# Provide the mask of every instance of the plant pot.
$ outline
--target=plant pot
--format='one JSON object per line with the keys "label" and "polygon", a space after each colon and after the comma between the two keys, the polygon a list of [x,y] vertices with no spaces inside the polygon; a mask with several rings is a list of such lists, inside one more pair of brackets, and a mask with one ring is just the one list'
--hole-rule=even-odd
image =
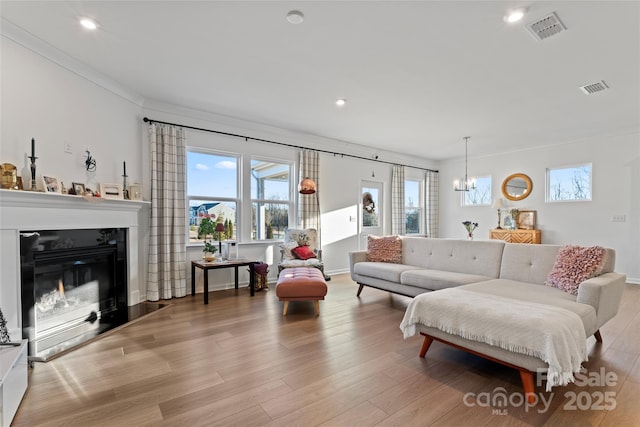
{"label": "plant pot", "polygon": [[205,261],[210,262],[214,260],[215,258],[215,254],[211,252],[205,252],[203,256],[203,259],[204,257]]}

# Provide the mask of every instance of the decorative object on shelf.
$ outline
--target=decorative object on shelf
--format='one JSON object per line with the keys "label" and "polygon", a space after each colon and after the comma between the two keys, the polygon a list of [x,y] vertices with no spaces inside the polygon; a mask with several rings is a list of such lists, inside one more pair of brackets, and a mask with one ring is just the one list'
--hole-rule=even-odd
{"label": "decorative object on shelf", "polygon": [[17,172],[17,168],[14,164],[7,163],[0,164],[1,178],[1,188],[5,189],[18,190],[17,178],[18,180]]}
{"label": "decorative object on shelf", "polygon": [[0,344],[6,344],[11,342],[9,332],[8,334],[7,322],[1,309],[0,307]]}
{"label": "decorative object on shelf", "polygon": [[70,192],[69,194],[82,195],[84,195],[85,191],[86,191],[84,183],[80,183],[72,182],[72,189],[69,191],[73,190],[73,193]]}
{"label": "decorative object on shelf", "polygon": [[507,177],[502,184],[502,192],[504,197],[512,201],[519,201],[528,197],[532,190],[532,181],[527,175],[520,173],[516,173]]}
{"label": "decorative object on shelf", "polygon": [[109,199],[123,199],[123,192],[120,184],[110,183],[101,183],[99,191],[102,197]]}
{"label": "decorative object on shelf", "polygon": [[516,224],[515,219],[512,213],[512,210],[508,209],[503,209],[505,210],[501,210],[500,219],[500,223],[501,229],[510,230],[516,229],[517,225]]}
{"label": "decorative object on shelf", "polygon": [[93,172],[96,170],[97,166],[96,161],[91,155],[90,151],[86,150],[86,155],[85,166],[87,171],[89,172]]}
{"label": "decorative object on shelf", "polygon": [[456,179],[454,182],[454,191],[461,191],[466,192],[472,189],[476,189],[476,180],[473,178],[469,178],[468,175],[467,164],[468,166],[468,141],[471,137],[467,136],[463,138],[465,141],[465,173],[463,179]]}
{"label": "decorative object on shelf", "polygon": [[29,156],[29,157],[31,161],[30,167],[31,171],[31,182],[30,191],[39,191],[36,184],[36,161],[37,157],[35,155],[35,140],[36,139],[32,138],[31,145],[31,156]]}
{"label": "decorative object on shelf", "polygon": [[501,210],[503,207],[503,202],[502,198],[499,198],[495,199],[491,207],[497,209],[498,220],[498,224],[496,228],[497,229],[501,229],[500,218]]}
{"label": "decorative object on shelf", "polygon": [[123,198],[127,200],[131,199],[130,198],[129,190],[127,180],[128,174],[127,176],[126,169],[126,161],[123,161],[123,176],[122,174],[123,180],[123,187],[122,185],[123,191]]}
{"label": "decorative object on shelf", "polygon": [[469,240],[473,240],[473,233],[478,226],[479,224],[476,222],[472,222],[467,220],[462,222],[462,223],[465,228],[467,232],[467,239]]}
{"label": "decorative object on shelf", "polygon": [[129,194],[129,198],[132,200],[143,200],[143,192],[142,185],[138,183],[135,183],[130,185],[128,190]]}
{"label": "decorative object on shelf", "polygon": [[43,175],[42,178],[42,183],[44,191],[50,193],[56,193],[61,194],[61,190],[60,185],[58,181],[58,178],[50,176],[47,176]]}
{"label": "decorative object on shelf", "polygon": [[516,224],[518,229],[533,230],[536,226],[536,210],[519,210],[516,219]]}

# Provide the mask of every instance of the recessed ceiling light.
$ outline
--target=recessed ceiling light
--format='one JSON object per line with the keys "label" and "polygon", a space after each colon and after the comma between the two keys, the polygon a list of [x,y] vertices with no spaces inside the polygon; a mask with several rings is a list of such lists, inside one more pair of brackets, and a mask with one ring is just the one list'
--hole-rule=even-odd
{"label": "recessed ceiling light", "polygon": [[80,24],[85,28],[89,30],[95,30],[98,28],[98,24],[93,20],[89,18],[81,18],[80,20]]}
{"label": "recessed ceiling light", "polygon": [[521,20],[524,16],[526,12],[526,8],[516,8],[518,9],[509,10],[505,16],[504,17],[504,21],[508,23],[515,23]]}
{"label": "recessed ceiling light", "polygon": [[345,106],[347,101],[343,98],[338,98],[335,103],[337,107],[343,107]]}
{"label": "recessed ceiling light", "polygon": [[287,13],[286,18],[289,23],[294,24],[301,24],[304,20],[304,14],[301,12],[297,10],[292,10]]}

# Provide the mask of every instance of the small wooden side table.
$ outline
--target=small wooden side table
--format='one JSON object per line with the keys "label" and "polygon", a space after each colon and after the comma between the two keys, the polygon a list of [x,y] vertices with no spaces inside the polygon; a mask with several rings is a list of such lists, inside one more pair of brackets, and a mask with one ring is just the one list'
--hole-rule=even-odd
{"label": "small wooden side table", "polygon": [[191,262],[191,295],[195,296],[195,274],[196,268],[202,269],[204,277],[204,304],[208,304],[208,270],[226,268],[235,268],[235,289],[238,289],[238,268],[242,266],[249,266],[250,276],[249,282],[250,296],[255,296],[254,269],[254,265],[260,263],[260,261],[250,260],[235,260],[216,262],[215,261],[209,262],[202,260],[196,260]]}

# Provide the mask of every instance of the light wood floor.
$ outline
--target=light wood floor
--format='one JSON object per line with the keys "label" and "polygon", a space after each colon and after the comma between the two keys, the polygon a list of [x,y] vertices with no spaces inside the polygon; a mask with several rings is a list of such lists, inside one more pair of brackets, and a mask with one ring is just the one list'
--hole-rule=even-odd
{"label": "light wood floor", "polygon": [[[29,375],[29,389],[14,420],[14,426],[59,425],[103,425],[126,426],[148,425],[229,426],[368,426],[379,425],[416,426],[505,426],[544,425],[639,426],[640,418],[640,285],[627,285],[619,315],[601,329],[604,341],[601,345],[589,337],[590,360],[583,365],[591,372],[613,372],[618,378],[612,386],[555,387],[548,411],[512,405],[505,408],[482,406],[481,393],[496,394],[501,386],[516,405],[521,388],[519,376],[515,371],[435,342],[424,360],[418,357],[422,339],[415,337],[404,341],[398,327],[410,299],[365,287],[360,299],[355,296],[357,287],[347,275],[333,276],[326,300],[320,303],[321,315],[315,318],[313,302],[291,302],[286,318],[281,315],[282,303],[278,302],[274,291],[260,292],[251,299],[246,289],[211,292],[209,306],[202,305],[202,294],[173,301],[171,306],[47,363],[36,363]],[[564,393],[582,394],[578,403],[590,408],[604,391],[615,397],[615,410],[565,410],[570,401]],[[539,385],[536,391],[550,397]]]}

